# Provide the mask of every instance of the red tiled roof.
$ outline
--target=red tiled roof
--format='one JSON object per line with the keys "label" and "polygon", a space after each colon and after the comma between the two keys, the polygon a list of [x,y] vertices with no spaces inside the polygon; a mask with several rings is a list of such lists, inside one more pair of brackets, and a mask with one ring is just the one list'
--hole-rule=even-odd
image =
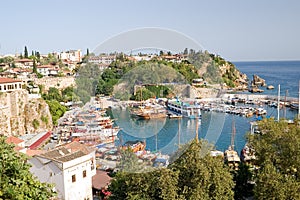
{"label": "red tiled roof", "polygon": [[6,143],[12,143],[16,145],[20,144],[21,143],[25,141],[21,139],[13,136],[8,136],[10,137],[6,138]]}
{"label": "red tiled roof", "polygon": [[88,154],[96,150],[94,149],[96,148],[90,147],[88,146],[80,143],[76,141],[73,142],[64,144],[65,145],[61,145],[68,149],[71,149],[73,151],[81,151],[85,153],[86,154]]}
{"label": "red tiled roof", "polygon": [[19,82],[23,82],[20,80],[18,80],[10,78],[0,77],[0,84],[5,83],[10,83]]}
{"label": "red tiled roof", "polygon": [[37,66],[37,68],[53,68],[55,66],[51,65],[40,65],[42,66]]}
{"label": "red tiled roof", "polygon": [[23,59],[16,60],[16,62],[33,62],[33,60],[25,58]]}
{"label": "red tiled roof", "polygon": [[98,170],[96,170],[96,176],[95,174],[92,178],[92,187],[99,190],[103,188],[109,184],[112,178],[106,174],[108,173],[107,172]]}
{"label": "red tiled roof", "polygon": [[45,150],[37,150],[27,149],[26,154],[26,155],[31,156],[42,154],[46,152]]}

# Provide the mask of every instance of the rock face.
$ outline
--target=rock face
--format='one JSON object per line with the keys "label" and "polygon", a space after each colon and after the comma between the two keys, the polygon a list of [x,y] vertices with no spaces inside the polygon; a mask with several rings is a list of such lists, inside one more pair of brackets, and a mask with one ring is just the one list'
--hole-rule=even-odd
{"label": "rock face", "polygon": [[260,86],[265,87],[266,85],[266,84],[265,80],[261,78],[257,75],[254,74],[253,77],[252,83],[251,81],[252,86]]}
{"label": "rock face", "polygon": [[30,99],[27,90],[20,90],[8,93],[1,93],[0,96],[0,134],[6,135],[8,136],[13,135],[17,136],[19,135],[23,135],[26,133],[31,133],[44,131],[52,129],[52,120],[50,112],[47,103],[42,99]]}

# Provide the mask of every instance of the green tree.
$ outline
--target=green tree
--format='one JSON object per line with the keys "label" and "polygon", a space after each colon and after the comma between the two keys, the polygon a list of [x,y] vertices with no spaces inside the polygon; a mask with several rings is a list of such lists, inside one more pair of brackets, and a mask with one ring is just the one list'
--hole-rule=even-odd
{"label": "green tree", "polygon": [[62,101],[62,96],[60,92],[57,88],[53,87],[50,87],[48,92],[45,96],[44,94],[44,99],[49,100],[53,100]]}
{"label": "green tree", "polygon": [[212,148],[203,141],[198,142],[197,140],[193,140],[190,145],[187,149],[170,167],[174,170],[178,171],[179,175],[178,180],[178,189],[179,195],[183,196],[185,200],[186,199],[217,199],[233,199],[234,194],[233,189],[234,185],[233,178],[229,171],[228,167],[225,166],[222,158],[218,157],[214,157],[210,156],[209,151]]}
{"label": "green tree", "polygon": [[[151,199],[155,200],[192,199],[190,200],[199,199],[225,199],[233,199],[233,191],[234,183],[228,168],[224,164],[223,159],[219,157],[212,157],[209,155],[210,145],[202,141],[199,142],[194,139],[186,149],[182,155],[172,164],[168,168],[164,169],[155,170],[145,173],[130,173],[122,171],[117,173],[108,189],[112,192],[110,199]],[[136,162],[136,160],[130,157],[132,161]]]}
{"label": "green tree", "polygon": [[7,144],[5,141],[6,138],[4,136],[0,136],[0,195],[0,199],[10,199],[14,200],[33,199],[48,199],[56,194],[51,191],[52,186],[44,183],[39,182],[29,171],[30,167],[24,154],[20,153],[15,153],[13,144]]}
{"label": "green tree", "polygon": [[52,118],[53,125],[57,125],[57,120],[64,115],[64,114],[67,110],[67,108],[59,103],[57,100],[46,100],[47,103],[49,107]]}
{"label": "green tree", "polygon": [[184,55],[188,55],[188,48],[185,48],[183,53]]}
{"label": "green tree", "polygon": [[33,73],[37,73],[35,74],[39,73],[37,71],[37,67],[35,59],[33,61]]}
{"label": "green tree", "polygon": [[24,51],[24,58],[28,58],[28,53],[27,46],[25,46]]}
{"label": "green tree", "polygon": [[112,200],[127,199],[134,199],[138,200],[142,199],[155,200],[174,200],[174,199],[178,200],[183,199],[178,196],[177,191],[178,177],[178,173],[175,172],[169,169],[159,169],[161,170],[156,170],[146,173],[138,173],[118,172],[110,184],[109,189],[113,194],[108,198]]}
{"label": "green tree", "polygon": [[300,130],[298,126],[299,121],[297,121],[293,124],[289,124],[285,121],[281,120],[278,122],[271,119],[265,119],[259,123],[259,127],[261,134],[248,135],[248,142],[255,150],[257,161],[259,168],[255,181],[256,181],[256,185],[254,189],[254,194],[257,199],[300,199],[299,193],[300,189],[300,179],[299,181],[300,173],[300,150],[299,146],[300,142]]}
{"label": "green tree", "polygon": [[137,90],[135,95],[133,97],[134,100],[138,101],[147,100],[147,99],[155,97],[155,94],[149,90],[145,88],[140,88],[142,89]]}
{"label": "green tree", "polygon": [[238,200],[244,200],[245,198],[253,196],[253,189],[254,185],[252,181],[253,177],[252,171],[251,171],[249,166],[246,164],[242,162],[239,164],[239,168],[237,172],[235,174],[234,172],[235,189],[234,187],[235,195],[235,199]]}
{"label": "green tree", "polygon": [[138,158],[130,148],[126,148],[125,150],[121,150],[121,158],[120,162],[117,167],[120,168],[121,171],[135,173],[139,172],[143,169],[143,165],[139,163],[138,162]]}

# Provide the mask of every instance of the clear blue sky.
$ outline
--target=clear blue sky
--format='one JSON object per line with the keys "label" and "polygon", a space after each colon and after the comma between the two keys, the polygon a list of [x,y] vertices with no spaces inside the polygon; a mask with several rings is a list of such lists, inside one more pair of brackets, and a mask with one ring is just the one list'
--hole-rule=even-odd
{"label": "clear blue sky", "polygon": [[29,51],[34,50],[44,53],[74,49],[94,49],[97,45],[116,34],[136,28],[149,27],[160,27],[178,31],[194,39],[209,51],[220,55],[231,61],[248,60],[300,60],[300,0],[294,0],[253,0],[249,1],[237,0],[226,0],[208,1],[196,0],[192,1],[158,0],[147,1],[137,0],[123,1],[109,0],[88,0],[84,1],[74,0],[52,0],[36,1],[32,0],[24,1],[11,0],[1,2],[0,54],[23,52],[25,44]]}

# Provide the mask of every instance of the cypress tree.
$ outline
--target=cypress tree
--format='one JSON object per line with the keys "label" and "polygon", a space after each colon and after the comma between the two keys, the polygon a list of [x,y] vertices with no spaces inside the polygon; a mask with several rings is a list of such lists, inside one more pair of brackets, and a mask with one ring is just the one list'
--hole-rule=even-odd
{"label": "cypress tree", "polygon": [[26,46],[25,45],[24,52],[24,57],[27,58],[28,58],[28,51]]}

